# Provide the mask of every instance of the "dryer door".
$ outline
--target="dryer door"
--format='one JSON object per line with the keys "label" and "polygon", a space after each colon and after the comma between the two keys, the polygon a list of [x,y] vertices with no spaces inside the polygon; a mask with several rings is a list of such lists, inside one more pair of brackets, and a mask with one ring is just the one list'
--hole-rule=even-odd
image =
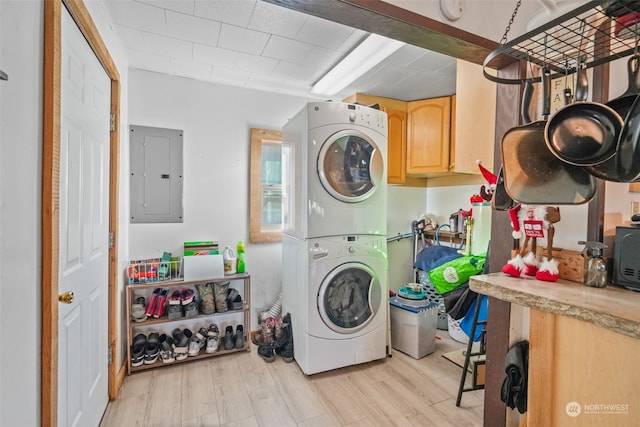
{"label": "dryer door", "polygon": [[356,130],[342,130],[330,136],[324,143],[319,154],[317,167],[320,180],[325,190],[335,198],[343,202],[356,203],[367,199],[372,196],[380,185],[384,185],[383,180],[384,169],[382,156],[379,149],[373,140],[363,133]]}
{"label": "dryer door", "polygon": [[380,281],[372,269],[362,263],[350,262],[341,265],[332,270],[324,279],[319,289],[317,302],[320,315],[325,324],[333,331],[345,334],[351,334],[364,328],[371,322],[379,308],[382,298]]}

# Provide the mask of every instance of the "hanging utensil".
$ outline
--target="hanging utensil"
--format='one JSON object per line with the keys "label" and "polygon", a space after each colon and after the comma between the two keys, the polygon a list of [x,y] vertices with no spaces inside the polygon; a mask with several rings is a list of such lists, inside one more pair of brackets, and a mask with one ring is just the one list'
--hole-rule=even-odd
{"label": "hanging utensil", "polygon": [[[518,202],[528,204],[579,204],[587,202],[594,196],[596,189],[595,178],[583,169],[569,164],[556,157],[549,149],[545,141],[545,135],[546,119],[510,129],[503,137],[501,148],[502,152],[504,182],[505,190],[512,199]],[[550,71],[545,67],[542,72],[543,117],[548,118],[550,105]],[[521,107],[528,110],[528,104]]]}

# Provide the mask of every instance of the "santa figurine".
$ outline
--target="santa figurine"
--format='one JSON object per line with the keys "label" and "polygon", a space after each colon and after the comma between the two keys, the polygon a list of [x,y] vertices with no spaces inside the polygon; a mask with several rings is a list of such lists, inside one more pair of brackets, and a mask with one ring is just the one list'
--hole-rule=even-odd
{"label": "santa figurine", "polygon": [[[509,210],[510,219],[513,230],[512,234],[514,239],[521,239],[524,234],[525,239],[518,254],[504,265],[501,272],[514,277],[519,277],[523,274],[527,276],[532,276],[539,280],[553,282],[557,280],[559,274],[558,263],[552,256],[553,239],[555,230],[553,224],[559,222],[560,218],[559,208],[555,207],[520,204]],[[537,239],[547,237],[547,256],[542,258],[542,261],[538,263],[536,256]],[[529,249],[529,242],[532,248]]]}

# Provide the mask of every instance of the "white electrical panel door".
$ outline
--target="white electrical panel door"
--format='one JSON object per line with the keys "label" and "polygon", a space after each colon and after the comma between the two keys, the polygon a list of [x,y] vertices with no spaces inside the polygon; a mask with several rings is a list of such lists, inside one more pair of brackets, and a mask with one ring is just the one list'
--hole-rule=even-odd
{"label": "white electrical panel door", "polygon": [[183,131],[179,130],[130,125],[130,223],[170,223],[183,222]]}

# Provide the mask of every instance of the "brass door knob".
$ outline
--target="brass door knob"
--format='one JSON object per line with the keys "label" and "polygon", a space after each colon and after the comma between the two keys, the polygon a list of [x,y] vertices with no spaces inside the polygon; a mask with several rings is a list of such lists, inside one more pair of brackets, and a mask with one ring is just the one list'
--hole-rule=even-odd
{"label": "brass door knob", "polygon": [[74,293],[71,291],[69,291],[62,294],[60,294],[58,298],[59,302],[66,304],[71,304],[73,300],[74,296]]}

